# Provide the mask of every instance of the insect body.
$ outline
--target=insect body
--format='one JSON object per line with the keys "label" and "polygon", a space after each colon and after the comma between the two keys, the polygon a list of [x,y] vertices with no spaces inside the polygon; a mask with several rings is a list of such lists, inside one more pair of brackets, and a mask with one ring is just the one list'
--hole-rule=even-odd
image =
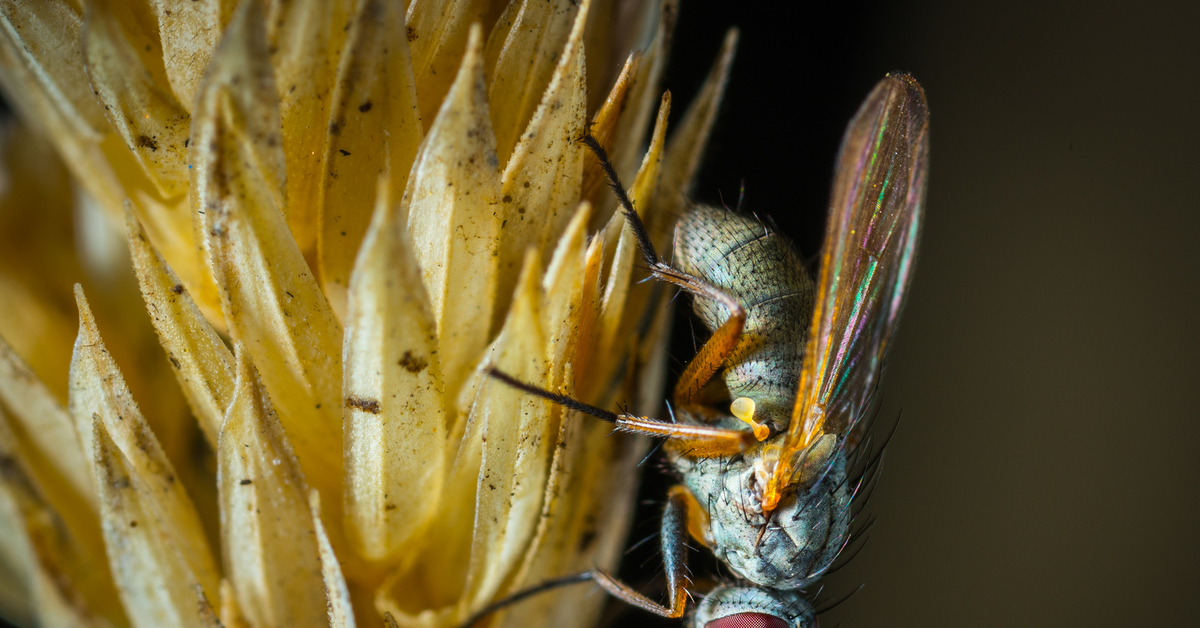
{"label": "insect body", "polygon": [[[756,219],[721,208],[699,206],[689,210],[676,227],[674,264],[682,271],[718,289],[741,304],[745,319],[739,339],[723,364],[723,379],[734,406],[729,414],[706,417],[710,425],[736,430],[757,429],[770,442],[780,440],[790,421],[814,297],[814,285],[791,243]],[[821,479],[825,489],[809,489],[830,496],[822,501],[789,500],[782,505],[769,527],[761,503],[761,479],[756,448],[730,457],[695,457],[677,446],[667,448],[687,487],[709,516],[706,538],[700,539],[734,570],[756,584],[781,589],[802,588],[836,556],[849,524],[848,494],[843,461],[834,462]],[[711,408],[692,393],[697,384],[685,375],[675,391],[675,400],[693,421]],[[709,329],[717,332],[732,314],[713,300],[695,299],[694,311]]]}
{"label": "insect body", "polygon": [[[927,165],[928,117],[923,90],[909,75],[890,75],[878,84],[848,126],[839,155],[819,273],[814,283],[789,242],[756,220],[727,210],[701,206],[691,209],[676,227],[674,266],[661,261],[601,148],[591,137],[584,140],[597,153],[636,236],[650,275],[693,294],[695,312],[712,333],[682,375],[673,395],[680,421],[673,422],[610,412],[523,383],[495,370],[492,375],[510,385],[614,423],[620,430],[667,438],[666,451],[684,481],[669,492],[660,538],[670,601],[662,606],[599,570],[560,579],[499,602],[503,605],[552,586],[592,579],[620,599],[666,617],[681,617],[686,611],[685,542],[688,534],[712,550],[741,580],[707,593],[690,620],[693,628],[801,628],[815,625],[815,612],[801,591],[826,572],[848,538],[852,490],[847,479],[847,460],[854,452],[906,294],[919,239]],[[720,375],[728,395],[710,385]]]}
{"label": "insect body", "polygon": [[[738,302],[745,311],[745,320],[738,345],[725,361],[724,380],[731,397],[754,400],[757,417],[776,431],[783,431],[790,420],[813,303],[813,282],[790,242],[754,218],[711,206],[697,206],[685,214],[678,224],[675,232],[674,263],[682,271],[721,290]],[[716,301],[697,298],[693,304],[695,313],[712,332],[730,318],[730,312]],[[696,395],[701,391],[676,390],[675,396],[685,398]]]}

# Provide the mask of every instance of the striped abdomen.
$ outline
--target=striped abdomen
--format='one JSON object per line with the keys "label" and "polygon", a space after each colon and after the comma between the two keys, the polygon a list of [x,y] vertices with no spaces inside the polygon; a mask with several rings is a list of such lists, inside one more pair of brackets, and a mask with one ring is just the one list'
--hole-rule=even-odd
{"label": "striped abdomen", "polygon": [[[732,397],[748,397],[756,403],[758,422],[770,421],[779,429],[786,427],[791,414],[801,369],[802,355],[812,313],[814,294],[813,282],[791,242],[752,217],[709,206],[696,206],[683,216],[676,228],[673,265],[723,290],[743,305],[747,316],[741,341],[726,362],[723,377]],[[697,296],[694,300],[693,310],[711,332],[730,316],[726,307]]]}

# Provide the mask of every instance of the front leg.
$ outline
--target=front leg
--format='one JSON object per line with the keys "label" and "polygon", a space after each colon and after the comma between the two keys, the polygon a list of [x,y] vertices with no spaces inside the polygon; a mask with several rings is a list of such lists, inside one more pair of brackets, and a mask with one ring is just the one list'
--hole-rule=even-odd
{"label": "front leg", "polygon": [[618,430],[630,433],[669,439],[673,449],[682,455],[695,458],[703,458],[729,456],[746,451],[756,444],[755,436],[751,431],[720,428],[695,424],[666,422],[658,419],[608,411],[521,381],[495,368],[488,368],[486,374],[514,388],[553,402],[561,406],[587,414],[613,424]]}
{"label": "front leg", "polygon": [[[596,155],[638,243],[638,247],[652,277],[676,286],[696,297],[702,297],[719,303],[729,311],[729,317],[712,335],[685,369],[673,393],[673,400],[678,407],[695,413],[699,393],[732,354],[741,340],[747,314],[744,306],[725,291],[699,278],[670,266],[662,261],[655,250],[651,239],[609,160],[605,150],[590,134],[581,139]],[[751,417],[743,418],[751,426],[758,440],[765,440],[770,433],[765,426],[755,423]]]}

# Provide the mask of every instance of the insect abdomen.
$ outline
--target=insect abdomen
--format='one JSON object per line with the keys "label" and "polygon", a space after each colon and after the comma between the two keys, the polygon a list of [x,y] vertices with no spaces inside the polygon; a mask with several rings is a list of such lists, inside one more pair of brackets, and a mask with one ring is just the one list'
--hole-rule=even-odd
{"label": "insect abdomen", "polygon": [[[789,420],[801,368],[801,359],[813,307],[813,283],[791,242],[753,217],[710,206],[696,206],[683,216],[675,230],[674,263],[681,270],[720,288],[743,305],[747,316],[741,341],[727,361],[723,377],[732,397],[745,396],[755,401],[758,421],[769,420],[782,429]],[[695,298],[693,307],[696,314],[711,332],[729,317],[729,311],[723,306],[704,298]]]}

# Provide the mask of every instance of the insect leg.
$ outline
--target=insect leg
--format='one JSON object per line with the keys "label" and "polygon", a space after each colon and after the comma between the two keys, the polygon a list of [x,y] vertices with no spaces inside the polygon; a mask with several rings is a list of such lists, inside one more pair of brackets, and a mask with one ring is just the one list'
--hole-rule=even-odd
{"label": "insect leg", "polygon": [[623,413],[611,412],[521,381],[495,368],[489,368],[486,374],[517,389],[614,424],[617,429],[631,433],[666,438],[671,442],[673,447],[691,457],[711,457],[731,455],[745,451],[755,444],[756,440],[751,432],[685,423],[675,423]]}
{"label": "insect leg", "polygon": [[458,628],[470,628],[485,617],[506,607],[510,606],[535,595],[558,588],[590,580],[594,578],[593,572],[583,572],[546,581],[509,595],[487,606],[468,617]]}
{"label": "insect leg", "polygon": [[698,504],[683,485],[675,485],[670,491],[662,519],[660,538],[665,572],[668,588],[668,605],[659,604],[600,570],[592,572],[597,583],[615,597],[625,602],[664,617],[677,618],[682,616],[686,608],[687,599],[686,580],[686,543],[688,522],[691,508],[699,508]]}
{"label": "insect leg", "polygon": [[694,295],[706,298],[721,304],[730,312],[729,317],[713,334],[686,368],[674,390],[673,397],[678,406],[689,408],[696,404],[697,395],[732,353],[740,341],[746,318],[746,311],[740,302],[719,288],[694,276],[679,270],[661,261],[645,228],[605,151],[595,138],[588,134],[581,141],[595,153],[638,243],[639,249],[651,275],[657,279],[674,285]]}
{"label": "insect leg", "polygon": [[470,616],[459,628],[469,628],[488,615],[539,593],[589,580],[593,580],[612,595],[625,602],[661,616],[672,618],[680,618],[686,609],[687,597],[686,582],[686,538],[688,528],[703,520],[706,516],[691,493],[682,485],[675,485],[669,492],[667,504],[664,510],[660,537],[665,570],[668,583],[668,605],[663,605],[651,600],[620,581],[599,569],[552,579],[511,594],[493,603]]}
{"label": "insect leg", "polygon": [[701,391],[736,348],[741,339],[746,317],[744,310],[739,304],[737,310],[731,310],[732,314],[708,339],[695,356],[687,365],[680,377],[673,392],[673,397],[677,405],[686,408],[693,407]]}

